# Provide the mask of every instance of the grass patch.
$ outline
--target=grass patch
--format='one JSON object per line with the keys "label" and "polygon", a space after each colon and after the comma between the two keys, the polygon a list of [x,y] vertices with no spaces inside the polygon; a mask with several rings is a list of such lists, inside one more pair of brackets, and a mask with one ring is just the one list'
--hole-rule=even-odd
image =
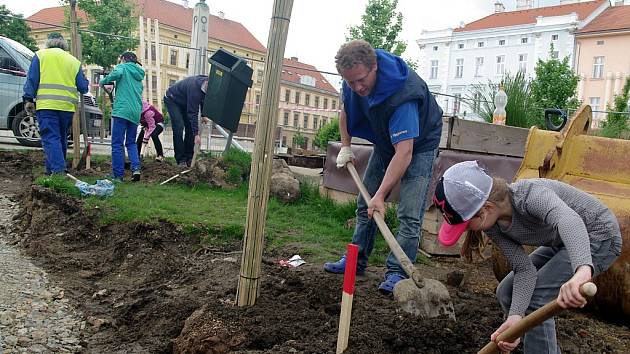
{"label": "grass patch", "polygon": [[[202,185],[193,188],[176,184],[162,186],[139,183],[117,183],[112,197],[104,198],[91,197],[85,198],[87,207],[101,209],[100,223],[105,224],[128,222],[139,222],[156,223],[161,219],[181,226],[184,234],[201,236],[201,246],[219,246],[236,242],[243,238],[247,211],[247,183],[233,190],[217,189]],[[345,252],[346,246],[352,239],[353,229],[346,226],[348,220],[355,217],[356,201],[340,204],[319,195],[317,186],[302,183],[300,199],[293,204],[286,204],[274,198],[269,199],[266,228],[266,245],[271,249],[280,251],[285,250],[289,253],[298,253],[310,263],[320,263],[326,261],[335,260]],[[80,194],[74,183],[63,176],[39,177],[36,183],[79,198]],[[383,266],[389,250],[380,234],[376,240],[370,263]],[[395,209],[390,208],[387,213],[388,224],[394,226],[391,232],[395,232]]]}

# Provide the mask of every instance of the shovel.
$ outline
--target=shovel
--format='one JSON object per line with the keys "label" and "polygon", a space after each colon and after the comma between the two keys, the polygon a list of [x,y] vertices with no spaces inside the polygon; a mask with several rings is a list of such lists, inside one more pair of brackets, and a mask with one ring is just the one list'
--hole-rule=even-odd
{"label": "shovel", "polygon": [[188,173],[192,171],[196,162],[196,158],[199,150],[198,145],[199,147],[199,144],[195,144],[195,146],[190,168],[179,173],[175,175],[160,183],[160,185],[163,185],[175,179]]}
{"label": "shovel", "polygon": [[[409,278],[400,281],[395,285],[393,293],[394,297],[399,303],[404,311],[423,318],[432,318],[447,315],[455,321],[455,314],[448,290],[445,285],[435,279],[422,278],[411,261],[404,252],[386,224],[382,215],[378,212],[373,214],[373,218],[390,249]],[[346,166],[366,203],[369,202],[371,198],[352,162],[348,162]]]}
{"label": "shovel", "polygon": [[[496,338],[496,342],[503,341],[511,342],[522,336],[531,329],[539,325],[546,320],[554,316],[564,310],[557,302],[558,301],[554,300],[526,316],[503,332]],[[595,284],[591,282],[587,282],[580,286],[580,293],[586,297],[592,297],[597,293],[597,288]],[[491,341],[476,354],[490,354],[499,353],[500,349],[496,343]]]}

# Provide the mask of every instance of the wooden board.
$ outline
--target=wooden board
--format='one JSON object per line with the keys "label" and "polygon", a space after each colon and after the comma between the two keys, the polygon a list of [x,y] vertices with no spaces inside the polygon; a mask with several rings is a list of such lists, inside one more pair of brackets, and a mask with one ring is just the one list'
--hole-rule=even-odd
{"label": "wooden board", "polygon": [[[447,133],[445,145],[445,149],[450,149],[484,153],[519,157],[523,157],[529,129],[508,126],[504,126],[481,122],[459,119],[452,119],[452,128],[449,141]],[[443,131],[451,128],[448,125]]]}

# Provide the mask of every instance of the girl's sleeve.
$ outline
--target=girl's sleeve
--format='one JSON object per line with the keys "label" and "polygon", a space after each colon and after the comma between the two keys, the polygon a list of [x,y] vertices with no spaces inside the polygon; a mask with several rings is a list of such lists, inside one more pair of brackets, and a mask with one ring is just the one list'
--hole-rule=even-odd
{"label": "girl's sleeve", "polygon": [[152,110],[148,110],[144,113],[144,117],[146,121],[147,125],[147,129],[145,129],[143,140],[143,143],[148,143],[150,137],[152,133],[155,129],[156,124],[155,126],[154,112]]}

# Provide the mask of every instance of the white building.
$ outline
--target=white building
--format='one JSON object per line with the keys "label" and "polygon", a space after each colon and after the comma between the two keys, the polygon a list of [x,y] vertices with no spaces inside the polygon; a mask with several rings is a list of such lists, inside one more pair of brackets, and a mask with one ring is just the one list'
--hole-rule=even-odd
{"label": "white building", "polygon": [[[495,2],[495,13],[457,28],[433,31],[423,31],[417,42],[420,48],[419,73],[425,80],[432,92],[446,94],[451,96],[435,96],[446,114],[456,114],[475,119],[470,106],[460,104],[459,97],[469,96],[469,89],[474,84],[492,82],[498,84],[505,73],[515,73],[520,70],[530,77],[534,76],[534,68],[538,59],[546,60],[551,55],[560,58],[568,56],[572,59],[574,51],[574,32],[587,24],[610,5],[609,0],[601,0],[581,2],[573,1],[562,1],[563,5],[534,8],[531,0],[517,0],[517,11],[507,11],[500,1]],[[550,53],[551,43],[555,49]]]}

